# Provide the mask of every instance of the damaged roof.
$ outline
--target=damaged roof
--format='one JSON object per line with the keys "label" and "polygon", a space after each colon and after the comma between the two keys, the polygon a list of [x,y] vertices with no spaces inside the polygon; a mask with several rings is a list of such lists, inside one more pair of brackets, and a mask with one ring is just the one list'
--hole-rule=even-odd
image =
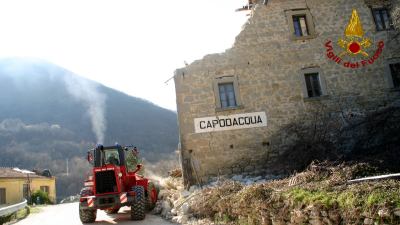
{"label": "damaged roof", "polygon": [[44,176],[38,175],[34,172],[27,170],[22,170],[18,168],[6,168],[0,167],[0,178],[27,178],[29,175],[29,178],[49,178]]}

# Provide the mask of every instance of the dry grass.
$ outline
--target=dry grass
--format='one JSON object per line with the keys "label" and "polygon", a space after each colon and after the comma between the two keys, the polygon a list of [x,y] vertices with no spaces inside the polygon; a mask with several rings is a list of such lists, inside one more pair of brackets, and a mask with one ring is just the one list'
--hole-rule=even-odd
{"label": "dry grass", "polygon": [[285,223],[307,223],[311,216],[325,213],[326,217],[320,217],[329,220],[332,224],[339,224],[361,223],[366,218],[370,218],[378,223],[400,224],[400,218],[393,214],[394,210],[400,208],[400,181],[390,180],[348,184],[347,180],[369,175],[375,175],[376,169],[365,164],[331,166],[326,163],[318,164],[313,163],[308,169],[289,178],[267,182],[263,184],[245,186],[228,180],[220,186],[206,189],[191,202],[191,207],[195,215],[199,218],[210,218],[218,223],[247,224],[268,224],[268,221],[281,221]]}

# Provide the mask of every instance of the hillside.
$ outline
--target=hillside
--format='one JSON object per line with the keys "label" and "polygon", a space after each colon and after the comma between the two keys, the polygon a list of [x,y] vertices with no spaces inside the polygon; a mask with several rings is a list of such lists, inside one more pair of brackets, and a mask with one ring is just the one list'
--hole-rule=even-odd
{"label": "hillside", "polygon": [[[138,146],[143,157],[150,161],[157,161],[169,156],[177,147],[178,139],[176,113],[162,108],[142,99],[133,97],[83,78],[55,65],[40,60],[11,58],[13,59],[0,59],[0,166],[15,166],[28,169],[35,168],[49,168],[59,177],[60,185],[67,181],[61,175],[66,172],[66,161],[68,157],[71,176],[67,180],[80,176],[88,166],[84,159],[87,149],[98,143],[111,145],[117,142],[121,144],[132,144]],[[78,186],[74,184],[67,192],[62,186],[58,193],[59,196],[76,191]],[[131,84],[133,88],[139,84]]]}

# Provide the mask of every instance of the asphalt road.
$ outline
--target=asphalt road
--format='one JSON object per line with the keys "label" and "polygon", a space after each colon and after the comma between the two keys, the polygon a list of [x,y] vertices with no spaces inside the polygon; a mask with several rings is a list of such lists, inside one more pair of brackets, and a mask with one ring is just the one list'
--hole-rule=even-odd
{"label": "asphalt road", "polygon": [[[82,224],[79,218],[78,203],[69,203],[67,204],[54,205],[48,206],[43,208],[41,212],[29,215],[26,219],[20,221],[15,225],[82,225]],[[157,216],[149,214],[146,215],[146,219],[142,221],[130,221],[130,209],[126,207],[121,209],[118,214],[108,215],[102,210],[98,210],[96,221],[92,224],[99,225],[121,224],[126,225],[173,225],[173,224]]]}

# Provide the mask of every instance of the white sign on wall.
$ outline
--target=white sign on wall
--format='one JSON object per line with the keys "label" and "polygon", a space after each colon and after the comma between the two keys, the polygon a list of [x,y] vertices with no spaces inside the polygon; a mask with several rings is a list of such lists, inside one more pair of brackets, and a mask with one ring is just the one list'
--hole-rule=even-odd
{"label": "white sign on wall", "polygon": [[226,116],[219,116],[199,118],[194,118],[195,129],[195,133],[199,133],[219,131],[232,130],[238,129],[249,128],[262,127],[267,126],[267,118],[265,112],[253,112],[255,113],[237,114]]}

